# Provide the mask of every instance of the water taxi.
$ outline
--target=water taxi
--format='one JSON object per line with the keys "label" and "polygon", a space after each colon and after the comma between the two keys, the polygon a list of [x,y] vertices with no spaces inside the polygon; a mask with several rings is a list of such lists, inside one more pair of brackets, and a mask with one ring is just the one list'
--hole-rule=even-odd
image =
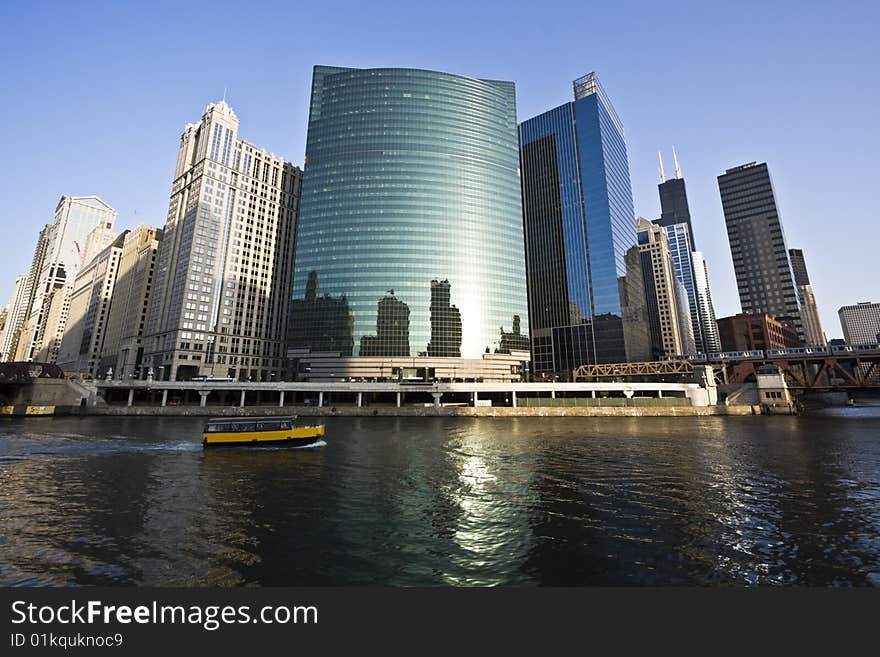
{"label": "water taxi", "polygon": [[238,446],[287,446],[296,447],[312,445],[323,439],[325,431],[324,424],[297,426],[293,417],[232,418],[210,418],[204,427],[203,440],[203,447]]}

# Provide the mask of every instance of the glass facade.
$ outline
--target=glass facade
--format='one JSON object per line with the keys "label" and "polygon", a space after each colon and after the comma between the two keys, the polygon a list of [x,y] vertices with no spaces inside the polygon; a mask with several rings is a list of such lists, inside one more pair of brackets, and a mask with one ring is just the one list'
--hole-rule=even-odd
{"label": "glass facade", "polygon": [[538,373],[564,375],[581,364],[645,359],[650,356],[650,343],[623,126],[594,74],[575,81],[575,100],[522,123],[519,129],[523,191],[524,217],[534,371]]}
{"label": "glass facade", "polygon": [[[699,306],[696,294],[696,287],[693,268],[693,256],[691,236],[688,224],[682,223],[676,223],[663,226],[668,238],[671,255],[677,279],[682,285],[689,310],[689,321],[695,341],[694,350],[699,346],[699,350],[705,352],[703,346],[702,327],[698,310]],[[685,353],[692,353],[686,349]]]}
{"label": "glass facade", "polygon": [[514,84],[413,69],[356,69],[316,66],[314,72],[301,205],[297,229],[289,339],[289,348],[338,353],[343,356],[480,357],[485,353],[529,345],[527,337],[517,333],[521,321],[528,323],[525,276]]}

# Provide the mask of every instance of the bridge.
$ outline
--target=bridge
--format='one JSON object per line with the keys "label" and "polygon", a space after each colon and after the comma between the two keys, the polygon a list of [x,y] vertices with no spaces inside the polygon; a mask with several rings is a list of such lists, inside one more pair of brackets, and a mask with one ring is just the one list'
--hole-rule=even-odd
{"label": "bridge", "polygon": [[754,383],[759,368],[769,365],[777,366],[783,374],[789,388],[802,391],[824,390],[880,389],[880,347],[855,351],[832,351],[807,348],[782,350],[787,353],[761,352],[742,352],[738,356],[711,355],[710,359],[697,361],[687,360],[675,360],[633,363],[585,365],[573,370],[573,381],[585,381],[607,379],[623,379],[641,377],[692,376],[695,366],[712,365],[716,385]]}

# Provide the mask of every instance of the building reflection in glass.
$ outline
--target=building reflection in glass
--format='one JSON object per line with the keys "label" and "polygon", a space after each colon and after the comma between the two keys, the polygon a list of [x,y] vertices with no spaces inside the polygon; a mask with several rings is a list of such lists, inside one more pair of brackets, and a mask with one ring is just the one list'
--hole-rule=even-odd
{"label": "building reflection in glass", "polygon": [[530,341],[528,335],[521,334],[521,319],[519,315],[513,315],[512,328],[511,332],[505,332],[503,325],[500,330],[501,336],[500,345],[496,353],[511,353],[511,351],[528,351],[530,348]]}
{"label": "building reflection in glass", "polygon": [[291,311],[289,329],[289,344],[301,348],[307,348],[313,351],[337,352],[341,355],[352,355],[353,347],[353,318],[345,293],[335,298],[329,295],[319,296],[318,275],[316,271],[310,271],[306,282],[304,299],[295,299],[291,301]]}
{"label": "building reflection in glass", "polygon": [[410,352],[409,343],[409,319],[410,311],[407,304],[394,297],[394,291],[390,289],[389,294],[378,302],[376,327],[376,336],[366,335],[360,337],[360,356],[409,356]]}
{"label": "building reflection in glass", "polygon": [[431,289],[430,317],[431,331],[431,339],[427,347],[427,356],[432,357],[461,357],[462,330],[461,313],[457,307],[451,304],[451,287],[448,280],[439,281],[431,280]]}

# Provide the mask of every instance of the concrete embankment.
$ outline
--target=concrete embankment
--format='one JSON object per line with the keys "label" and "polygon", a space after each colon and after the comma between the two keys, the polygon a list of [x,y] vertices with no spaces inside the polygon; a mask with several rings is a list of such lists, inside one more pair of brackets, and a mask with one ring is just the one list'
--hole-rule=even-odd
{"label": "concrete embankment", "polygon": [[410,406],[406,407],[384,406],[363,407],[351,406],[314,407],[310,406],[213,406],[173,406],[167,407],[102,405],[87,407],[56,407],[56,415],[121,416],[211,417],[230,416],[283,416],[287,415],[367,417],[374,416],[435,417],[439,416],[502,417],[678,417],[740,415],[760,415],[761,409],[756,406],[718,406],[696,407],[686,406],[652,407],[483,407],[448,406],[438,408],[431,406]]}

